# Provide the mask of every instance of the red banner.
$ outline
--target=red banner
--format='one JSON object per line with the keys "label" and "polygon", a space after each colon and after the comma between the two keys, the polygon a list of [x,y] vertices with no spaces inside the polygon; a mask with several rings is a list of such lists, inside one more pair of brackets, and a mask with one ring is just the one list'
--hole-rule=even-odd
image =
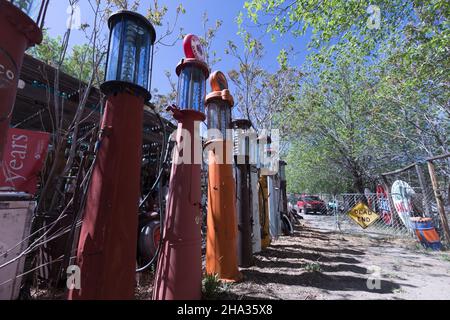
{"label": "red banner", "polygon": [[0,190],[11,190],[19,192],[24,192],[35,195],[37,188],[37,176],[44,164],[48,148],[50,134],[49,133],[10,128],[8,131],[7,143],[5,146],[3,160],[0,166]]}

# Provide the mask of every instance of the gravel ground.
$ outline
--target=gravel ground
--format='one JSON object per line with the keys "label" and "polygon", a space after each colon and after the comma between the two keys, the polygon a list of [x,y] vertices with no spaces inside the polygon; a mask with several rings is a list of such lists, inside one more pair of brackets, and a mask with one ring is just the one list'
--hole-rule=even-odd
{"label": "gravel ground", "polygon": [[[243,282],[229,286],[226,293],[217,298],[236,300],[261,299],[294,300],[353,299],[351,300],[380,299],[400,300],[405,299],[450,299],[450,252],[435,252],[423,250],[413,239],[388,238],[373,234],[343,234],[335,231],[334,218],[330,216],[305,216],[292,237],[282,237],[273,243],[267,250],[255,256],[255,266],[241,270],[244,276]],[[150,300],[154,277],[150,271],[137,276],[137,284],[135,298],[139,300]],[[380,268],[380,287],[372,290],[367,287],[368,270],[372,265]],[[46,290],[33,290],[31,299],[65,299],[64,290],[51,296]]]}
{"label": "gravel ground", "polygon": [[[348,235],[334,231],[333,216],[306,216],[292,237],[283,237],[272,243],[271,247],[255,257],[255,266],[243,270],[244,282],[231,286],[228,298],[233,299],[286,299],[291,300],[326,299],[450,299],[450,253],[432,252],[423,249],[410,239],[402,239],[386,238],[378,235],[362,234]],[[367,282],[369,275],[368,271],[373,265],[380,269],[380,288],[368,289]]]}

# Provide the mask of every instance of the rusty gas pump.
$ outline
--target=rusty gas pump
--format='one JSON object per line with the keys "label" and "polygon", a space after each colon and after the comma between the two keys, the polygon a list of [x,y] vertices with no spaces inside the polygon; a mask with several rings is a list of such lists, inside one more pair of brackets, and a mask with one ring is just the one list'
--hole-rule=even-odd
{"label": "rusty gas pump", "polygon": [[28,48],[41,43],[43,36],[42,31],[49,0],[5,1],[7,0],[0,0],[0,163],[3,156],[3,151],[12,114],[16,98],[20,72],[22,65],[25,52]]}
{"label": "rusty gas pump", "polygon": [[238,259],[240,267],[250,267],[253,263],[253,245],[252,241],[253,225],[253,220],[251,196],[251,187],[250,174],[251,170],[250,163],[250,151],[251,121],[244,119],[234,120],[232,124],[234,130],[235,142],[235,169],[237,197],[238,234]]}
{"label": "rusty gas pump", "polygon": [[152,50],[156,35],[152,24],[140,14],[122,10],[112,15],[109,19],[110,36],[105,81],[101,86],[102,92],[107,96],[107,100],[101,125],[101,130],[92,178],[89,188],[79,242],[76,262],[80,269],[81,289],[74,289],[69,292],[69,299],[95,300],[116,299],[134,299],[138,213],[138,205],[140,194],[140,177],[142,157],[142,130],[144,102],[150,99]]}
{"label": "rusty gas pump", "polygon": [[272,162],[267,160],[271,158],[271,137],[267,135],[261,135],[258,139],[258,158],[257,162],[260,168],[260,175],[258,187],[261,232],[261,248],[263,250],[269,247],[272,241],[270,229],[270,195],[268,183],[269,177],[273,175]]}
{"label": "rusty gas pump", "polygon": [[281,206],[280,178],[279,173],[279,162],[277,158],[275,162],[275,151],[272,147],[272,138],[266,147],[266,152],[267,158],[265,170],[267,175],[268,201],[269,203],[268,207],[269,211],[269,228],[272,241],[273,240],[277,240],[281,234],[281,216],[280,212]]}
{"label": "rusty gas pump", "polygon": [[250,162],[250,194],[253,223],[252,241],[253,245],[253,254],[261,252],[261,230],[260,215],[259,196],[259,192],[258,188],[260,177],[260,165],[258,161],[258,148],[257,135],[256,130],[252,132],[250,143],[251,141],[250,149],[251,153]]}
{"label": "rusty gas pump", "polygon": [[183,45],[186,57],[177,65],[176,72],[179,78],[178,83],[178,104],[169,108],[178,122],[178,126],[174,151],[166,213],[164,227],[162,231],[162,249],[159,256],[153,296],[154,300],[196,300],[201,299],[202,264],[201,257],[201,226],[202,222],[201,207],[201,184],[202,143],[199,133],[200,125],[205,119],[204,111],[206,87],[206,80],[209,76],[209,69],[204,60],[204,52],[199,40],[195,35],[189,34],[184,39]]}

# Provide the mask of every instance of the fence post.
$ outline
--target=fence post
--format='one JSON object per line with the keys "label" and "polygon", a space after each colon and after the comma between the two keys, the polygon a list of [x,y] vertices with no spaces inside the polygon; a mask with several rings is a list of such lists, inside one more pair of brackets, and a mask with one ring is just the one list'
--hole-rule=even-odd
{"label": "fence post", "polygon": [[422,190],[423,197],[422,201],[423,203],[423,207],[425,211],[425,216],[428,217],[432,217],[430,208],[430,204],[431,202],[429,198],[428,189],[425,180],[422,168],[419,163],[415,163],[415,167],[418,177],[420,186]]}
{"label": "fence post", "polygon": [[435,169],[433,161],[427,161],[429,173],[431,180],[432,184],[440,217],[443,228],[444,233],[446,240],[447,243],[450,243],[450,230],[444,207],[443,200],[439,187],[439,184],[436,176]]}
{"label": "fence post", "polygon": [[339,220],[339,205],[337,197],[337,195],[333,195],[332,200],[334,204],[333,213],[335,217],[335,223],[336,227],[339,232],[341,231]]}

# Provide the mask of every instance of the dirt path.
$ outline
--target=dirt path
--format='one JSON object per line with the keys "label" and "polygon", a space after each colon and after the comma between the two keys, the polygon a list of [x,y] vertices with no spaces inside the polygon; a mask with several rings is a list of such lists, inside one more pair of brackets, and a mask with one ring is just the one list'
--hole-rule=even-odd
{"label": "dirt path", "polygon": [[[450,253],[424,251],[414,241],[403,239],[388,239],[377,236],[341,234],[333,230],[333,217],[315,216],[307,216],[293,237],[283,237],[273,243],[271,247],[256,257],[256,263],[254,267],[242,270],[245,278],[244,282],[231,286],[230,297],[236,299],[408,299],[450,299]],[[368,270],[372,265],[381,269],[380,288],[372,290],[367,287]]]}

